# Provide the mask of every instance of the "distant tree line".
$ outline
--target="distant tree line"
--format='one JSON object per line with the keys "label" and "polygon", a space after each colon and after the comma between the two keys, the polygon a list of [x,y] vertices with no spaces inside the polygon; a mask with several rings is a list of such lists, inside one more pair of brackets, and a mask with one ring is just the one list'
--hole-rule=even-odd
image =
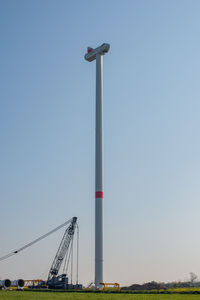
{"label": "distant tree line", "polygon": [[191,288],[200,287],[200,281],[198,281],[198,278],[196,274],[192,272],[190,274],[190,280],[186,281],[177,281],[165,283],[166,282],[159,282],[153,281],[142,284],[133,284],[127,287],[122,287],[122,290],[134,290],[138,291],[151,290],[164,290],[178,288]]}

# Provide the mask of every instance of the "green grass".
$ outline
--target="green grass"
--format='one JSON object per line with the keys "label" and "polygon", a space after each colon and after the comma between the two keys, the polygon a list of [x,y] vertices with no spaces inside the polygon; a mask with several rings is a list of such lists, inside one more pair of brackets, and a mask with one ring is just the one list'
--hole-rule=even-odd
{"label": "green grass", "polygon": [[120,300],[118,299],[127,300],[194,300],[200,300],[200,295],[182,295],[178,294],[164,295],[152,295],[154,294],[146,295],[140,295],[134,294],[136,295],[126,294],[106,294],[100,293],[102,294],[94,293],[72,293],[68,292],[64,293],[40,292],[34,292],[12,291],[0,291],[0,300],[22,300],[26,299],[29,300],[38,300],[42,299],[51,300],[63,300],[61,299],[70,300],[88,300],[86,299],[93,300]]}

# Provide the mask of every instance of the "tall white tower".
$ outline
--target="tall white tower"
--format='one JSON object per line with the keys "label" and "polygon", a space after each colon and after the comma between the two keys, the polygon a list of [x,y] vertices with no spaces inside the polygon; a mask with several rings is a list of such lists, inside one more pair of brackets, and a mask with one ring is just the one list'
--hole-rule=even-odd
{"label": "tall white tower", "polygon": [[103,210],[104,188],[104,177],[103,142],[103,55],[108,52],[110,48],[110,44],[102,44],[101,46],[95,49],[88,47],[88,51],[85,56],[85,59],[90,62],[96,59],[96,126],[95,149],[95,284],[96,288],[101,288],[101,282],[103,282]]}

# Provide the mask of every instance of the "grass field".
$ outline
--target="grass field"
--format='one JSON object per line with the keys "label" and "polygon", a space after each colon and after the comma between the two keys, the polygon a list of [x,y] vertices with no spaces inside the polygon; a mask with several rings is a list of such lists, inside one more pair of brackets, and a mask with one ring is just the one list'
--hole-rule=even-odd
{"label": "grass field", "polygon": [[60,300],[64,299],[67,300],[88,300],[86,299],[93,300],[116,300],[120,299],[129,300],[185,300],[200,300],[200,295],[182,295],[178,294],[164,295],[145,295],[117,294],[113,294],[79,293],[57,293],[45,292],[47,293],[39,292],[27,292],[7,291],[0,291],[0,300],[25,300],[23,299],[32,300],[38,300],[42,299],[51,300]]}

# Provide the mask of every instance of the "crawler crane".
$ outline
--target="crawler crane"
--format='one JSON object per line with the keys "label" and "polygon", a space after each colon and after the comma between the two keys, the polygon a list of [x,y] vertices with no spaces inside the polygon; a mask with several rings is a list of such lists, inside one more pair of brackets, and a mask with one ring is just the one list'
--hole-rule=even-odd
{"label": "crawler crane", "polygon": [[64,259],[67,264],[67,268],[68,266],[70,257],[73,245],[73,239],[75,231],[75,229],[77,225],[77,218],[73,217],[70,224],[66,230],[59,246],[58,250],[54,259],[48,275],[48,278],[46,284],[49,288],[54,289],[66,289],[81,288],[82,286],[77,283],[75,286],[71,284],[68,283],[68,278],[66,273],[59,275],[58,274]]}

